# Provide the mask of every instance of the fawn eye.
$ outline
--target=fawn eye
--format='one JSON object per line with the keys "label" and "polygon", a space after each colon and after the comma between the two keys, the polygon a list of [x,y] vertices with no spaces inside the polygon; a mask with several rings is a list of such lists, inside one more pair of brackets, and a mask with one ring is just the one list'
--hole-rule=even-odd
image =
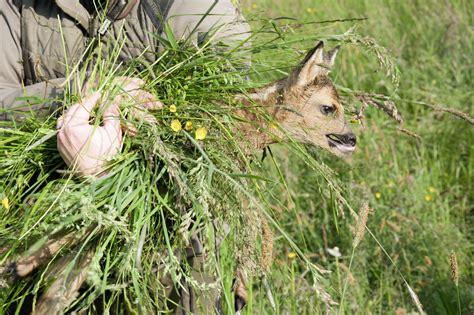
{"label": "fawn eye", "polygon": [[335,112],[335,107],[333,106],[326,105],[322,105],[321,108],[321,112],[325,115],[329,115]]}

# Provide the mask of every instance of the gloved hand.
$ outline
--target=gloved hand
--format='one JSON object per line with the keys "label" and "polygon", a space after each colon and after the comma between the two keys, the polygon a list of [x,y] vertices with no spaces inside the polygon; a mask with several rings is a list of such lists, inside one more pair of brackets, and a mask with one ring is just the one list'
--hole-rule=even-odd
{"label": "gloved hand", "polygon": [[[156,118],[148,113],[147,111],[161,109],[164,105],[159,101],[157,100],[155,96],[148,92],[143,90],[142,87],[146,83],[142,80],[137,78],[123,77],[118,77],[114,80],[113,84],[120,86],[120,87],[123,92],[116,97],[116,101],[120,103],[128,104],[130,109],[130,115],[129,119],[133,120],[138,125],[144,122],[149,123],[157,123]],[[135,136],[137,132],[137,129],[132,121],[126,121],[124,127],[124,131],[127,131],[130,136]]]}
{"label": "gloved hand", "polygon": [[[118,94],[110,103],[105,102],[100,107],[103,112],[102,125],[91,125],[89,122],[91,114],[101,98],[102,94],[97,92],[70,107],[59,119],[57,125],[58,132],[57,139],[59,153],[70,168],[78,175],[93,175],[98,176],[102,175],[106,163],[121,149],[123,137],[121,126],[119,105],[124,102],[131,102],[131,114],[135,120],[145,121],[153,124],[157,120],[146,111],[161,108],[162,104],[151,94],[140,89],[144,82],[139,79],[121,77],[114,80],[114,84],[118,84],[123,92]],[[132,136],[136,133],[136,128],[128,123],[125,127]]]}
{"label": "gloved hand", "polygon": [[122,133],[119,112],[119,103],[113,102],[106,107],[103,114],[103,125],[91,125],[89,121],[91,113],[101,98],[101,93],[96,92],[92,95],[85,98],[80,102],[70,107],[58,121],[58,129],[57,142],[59,153],[69,167],[78,175],[100,175],[107,161],[120,151],[122,144]]}

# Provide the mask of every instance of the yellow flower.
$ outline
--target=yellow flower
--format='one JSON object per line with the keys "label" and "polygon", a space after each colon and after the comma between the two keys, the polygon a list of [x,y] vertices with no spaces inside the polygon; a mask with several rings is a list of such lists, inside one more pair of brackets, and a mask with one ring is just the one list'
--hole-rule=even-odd
{"label": "yellow flower", "polygon": [[204,140],[207,136],[207,132],[208,132],[206,128],[205,127],[201,127],[197,129],[195,133],[195,138],[198,140]]}
{"label": "yellow flower", "polygon": [[312,8],[308,8],[305,10],[309,13],[313,13],[315,10]]}
{"label": "yellow flower", "polygon": [[4,208],[8,210],[10,208],[9,199],[6,197],[5,196],[2,200],[2,202],[1,202]]}
{"label": "yellow flower", "polygon": [[380,192],[376,192],[375,195],[376,198],[379,199],[381,198],[382,194]]}
{"label": "yellow flower", "polygon": [[432,200],[432,196],[428,194],[429,195],[425,195],[425,201],[430,202]]}
{"label": "yellow flower", "polygon": [[288,256],[289,259],[293,259],[297,257],[297,254],[294,252],[289,252],[287,256]]}
{"label": "yellow flower", "polygon": [[429,187],[428,190],[430,193],[435,193],[437,191],[436,188],[432,187]]}
{"label": "yellow flower", "polygon": [[182,128],[181,122],[179,120],[175,119],[171,121],[171,125],[170,125],[172,130],[176,132],[179,132]]}
{"label": "yellow flower", "polygon": [[191,129],[192,131],[193,125],[192,121],[187,121],[185,125],[185,130],[190,131]]}
{"label": "yellow flower", "polygon": [[257,9],[258,6],[256,4],[252,4],[252,9]]}
{"label": "yellow flower", "polygon": [[169,109],[171,113],[176,113],[177,112],[177,108],[176,105],[171,105]]}

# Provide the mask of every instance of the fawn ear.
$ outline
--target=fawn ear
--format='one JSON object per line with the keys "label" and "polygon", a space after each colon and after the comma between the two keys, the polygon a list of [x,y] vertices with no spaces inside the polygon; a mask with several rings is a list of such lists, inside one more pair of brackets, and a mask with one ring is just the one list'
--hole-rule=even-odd
{"label": "fawn ear", "polygon": [[328,52],[324,57],[324,65],[328,67],[330,69],[334,65],[337,54],[340,48],[339,44],[338,46]]}
{"label": "fawn ear", "polygon": [[312,82],[318,75],[323,74],[327,74],[328,70],[325,66],[323,50],[324,44],[321,40],[316,46],[309,51],[303,60],[299,69],[296,73],[295,83],[300,86],[306,86]]}

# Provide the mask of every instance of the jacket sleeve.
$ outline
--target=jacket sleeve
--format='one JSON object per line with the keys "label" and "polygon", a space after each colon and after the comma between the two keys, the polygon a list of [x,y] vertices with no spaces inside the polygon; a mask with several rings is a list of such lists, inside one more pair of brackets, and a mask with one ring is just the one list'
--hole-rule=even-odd
{"label": "jacket sleeve", "polygon": [[55,79],[48,82],[43,82],[27,86],[24,86],[22,59],[21,34],[21,18],[20,9],[21,5],[20,0],[3,0],[0,5],[0,120],[5,120],[13,116],[17,116],[12,112],[25,112],[33,110],[35,111],[48,108],[52,102],[42,102],[39,104],[32,104],[36,102],[27,102],[24,98],[33,96],[42,99],[47,99],[54,98],[62,93],[62,89],[58,87],[65,79]]}
{"label": "jacket sleeve", "polygon": [[[213,0],[195,0],[191,1],[183,0],[174,0],[167,17],[174,34],[177,38],[181,38],[190,36],[193,43],[199,43],[200,36],[213,31],[217,31],[216,38],[231,46],[237,44],[246,39],[250,36],[250,27],[245,21],[238,10],[233,4],[232,0],[222,0],[217,2]],[[209,15],[205,16],[206,12]]]}

